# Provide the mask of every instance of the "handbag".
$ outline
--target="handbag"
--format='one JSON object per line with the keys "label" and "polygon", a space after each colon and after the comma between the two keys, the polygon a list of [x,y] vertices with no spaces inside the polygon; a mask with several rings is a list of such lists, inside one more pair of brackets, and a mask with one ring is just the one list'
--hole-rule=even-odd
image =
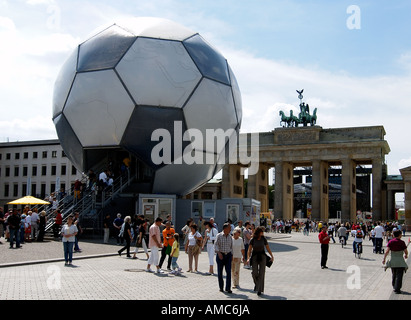
{"label": "handbag", "polygon": [[266,265],[269,269],[270,268],[273,262],[271,261],[271,257],[266,254],[265,253],[266,259]]}

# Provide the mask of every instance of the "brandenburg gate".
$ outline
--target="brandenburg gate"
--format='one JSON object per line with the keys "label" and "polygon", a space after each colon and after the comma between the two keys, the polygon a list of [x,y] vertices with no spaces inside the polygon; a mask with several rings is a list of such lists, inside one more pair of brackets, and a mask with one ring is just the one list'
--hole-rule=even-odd
{"label": "brandenburg gate", "polygon": [[[274,208],[275,218],[294,219],[294,180],[293,169],[297,167],[305,167],[312,166],[312,195],[311,200],[312,210],[311,219],[327,221],[329,216],[329,167],[334,166],[341,166],[341,221],[355,221],[357,216],[356,199],[356,166],[361,165],[372,165],[372,212],[374,221],[387,219],[386,200],[386,193],[383,182],[386,175],[385,157],[390,151],[388,143],[384,140],[385,132],[383,126],[356,127],[327,129],[317,126],[311,117],[316,117],[316,108],[313,115],[309,116],[309,106],[300,102],[301,114],[291,121],[282,115],[281,121],[285,123],[285,127],[279,127],[270,132],[258,132],[259,140],[258,151],[251,155],[252,159],[259,162],[258,173],[248,176],[247,197],[261,201],[261,212],[268,211],[268,171],[271,167],[275,167],[275,185]],[[222,198],[244,197],[244,176],[240,174],[242,164],[231,164],[224,167],[221,189]],[[251,134],[247,132],[247,145],[251,146]],[[244,148],[244,152],[250,157],[251,148]],[[302,100],[302,91],[298,91],[300,100]],[[292,111],[289,118],[293,117]],[[303,124],[299,128],[298,123]]]}

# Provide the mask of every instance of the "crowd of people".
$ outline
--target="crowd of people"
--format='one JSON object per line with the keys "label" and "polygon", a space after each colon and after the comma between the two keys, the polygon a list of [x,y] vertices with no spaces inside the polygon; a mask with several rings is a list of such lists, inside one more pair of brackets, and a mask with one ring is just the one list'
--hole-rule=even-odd
{"label": "crowd of people", "polygon": [[[5,213],[3,211],[3,207],[0,207],[0,238],[4,237],[9,244],[10,249],[17,248],[22,249],[22,244],[36,241],[37,242],[43,242],[45,237],[47,221],[46,211],[42,210],[39,214],[37,207],[30,208],[29,206],[25,206],[23,210],[14,208]],[[66,252],[73,251],[68,248],[66,242],[73,242],[74,252],[82,252],[78,245],[78,237],[82,230],[79,221],[79,212],[75,212],[75,214],[70,217],[71,221],[76,228],[76,233],[73,237],[66,238],[66,227],[67,223],[63,226],[63,221],[62,214],[59,209],[54,210],[51,218],[52,220],[52,228],[54,240],[63,242],[64,251],[66,257]],[[66,264],[71,264],[72,255],[69,260],[67,256]]]}
{"label": "crowd of people", "polygon": [[22,248],[22,244],[26,242],[36,241],[40,242],[44,240],[45,231],[47,220],[45,211],[38,212],[37,208],[30,209],[27,205],[23,210],[14,208],[15,209],[9,209],[5,214],[2,207],[0,207],[0,238],[3,237],[10,243],[10,248],[14,248],[14,243],[17,248]]}
{"label": "crowd of people", "polygon": [[[137,259],[137,254],[142,247],[147,259],[146,272],[155,272],[150,268],[155,265],[157,273],[164,273],[163,266],[166,262],[166,269],[172,274],[179,275],[183,272],[177,261],[183,251],[187,254],[188,262],[187,274],[193,272],[208,275],[217,275],[220,292],[232,293],[232,289],[240,287],[240,269],[242,264],[245,269],[250,269],[255,291],[259,295],[264,293],[265,269],[275,260],[264,234],[265,231],[290,233],[302,231],[307,237],[310,233],[318,233],[318,239],[321,245],[321,269],[327,269],[329,243],[340,241],[344,246],[351,237],[353,242],[353,252],[356,253],[356,243],[367,240],[372,241],[374,253],[384,254],[383,263],[386,269],[392,268],[392,283],[395,292],[400,294],[403,274],[408,268],[405,260],[408,256],[407,246],[401,238],[405,234],[406,226],[395,222],[380,222],[328,223],[321,221],[284,221],[279,219],[273,223],[271,230],[263,226],[256,226],[248,221],[240,221],[235,225],[228,219],[220,229],[213,218],[206,221],[200,219],[198,225],[190,218],[179,232],[175,230],[170,215],[165,220],[158,218],[152,223],[142,215],[129,216],[123,217],[119,212],[113,221],[108,213],[103,222],[104,232],[104,243],[109,243],[110,234],[114,236],[118,245],[123,247],[117,251],[120,256],[125,252],[128,258]],[[10,244],[10,248],[22,248],[21,243],[33,241],[43,241],[45,228],[47,222],[45,211],[38,213],[36,208],[26,206],[23,210],[11,209],[5,214],[0,206],[0,237],[5,237]],[[53,233],[56,240],[62,241],[66,265],[71,265],[73,252],[82,251],[78,246],[78,236],[81,232],[78,212],[68,218],[63,226],[61,212],[56,208],[54,218]],[[199,254],[207,253],[209,270],[199,272]],[[386,246],[382,246],[385,240]]]}
{"label": "crowd of people", "polygon": [[[260,226],[256,227],[248,221],[244,223],[240,220],[235,227],[231,220],[227,220],[220,229],[213,218],[206,221],[201,219],[197,225],[193,219],[188,220],[183,228],[179,232],[175,230],[170,215],[164,220],[158,217],[151,225],[144,215],[129,216],[123,217],[119,212],[112,221],[109,214],[104,218],[104,243],[109,243],[110,233],[114,236],[117,245],[123,247],[117,251],[120,256],[125,252],[128,259],[137,259],[138,250],[142,247],[147,257],[147,263],[146,272],[164,273],[163,266],[170,274],[181,275],[183,271],[178,263],[182,252],[186,253],[188,261],[188,268],[185,272],[190,273],[199,273],[207,275],[216,275],[218,279],[218,285],[221,292],[232,293],[232,289],[240,287],[240,272],[241,264],[247,269],[251,269],[251,275],[255,285],[254,290],[260,296],[264,291],[264,278],[266,265],[273,262],[274,258],[264,234],[265,228]],[[209,269],[203,272],[199,271],[199,257],[202,253],[208,255]],[[157,271],[151,270],[154,265]]]}

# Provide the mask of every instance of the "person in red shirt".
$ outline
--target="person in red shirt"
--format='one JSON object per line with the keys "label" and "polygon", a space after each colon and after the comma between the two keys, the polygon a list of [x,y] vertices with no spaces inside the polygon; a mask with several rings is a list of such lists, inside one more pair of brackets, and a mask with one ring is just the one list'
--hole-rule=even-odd
{"label": "person in red shirt", "polygon": [[382,263],[385,264],[387,256],[391,251],[391,258],[385,266],[385,270],[390,267],[392,271],[392,285],[395,293],[399,294],[403,292],[401,290],[403,279],[403,274],[407,271],[408,267],[406,260],[408,257],[408,251],[407,246],[403,240],[401,240],[402,234],[400,230],[395,230],[393,234],[395,238],[389,241],[387,245],[387,249],[384,256]]}
{"label": "person in red shirt", "polygon": [[55,240],[58,240],[62,224],[62,215],[60,211],[60,210],[57,209],[55,212],[56,215],[54,219],[53,230],[53,232]]}
{"label": "person in red shirt", "polygon": [[326,269],[328,268],[326,265],[328,257],[329,245],[330,237],[327,232],[327,227],[325,226],[323,226],[318,236],[320,244],[321,244],[321,267],[322,269]]}

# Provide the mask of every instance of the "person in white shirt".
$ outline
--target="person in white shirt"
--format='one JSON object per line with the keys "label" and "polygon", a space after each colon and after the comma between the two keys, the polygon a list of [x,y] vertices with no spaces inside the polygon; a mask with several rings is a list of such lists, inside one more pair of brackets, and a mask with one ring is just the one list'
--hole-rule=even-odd
{"label": "person in white shirt", "polygon": [[73,247],[74,249],[75,239],[75,235],[76,237],[78,231],[77,227],[73,222],[73,217],[69,215],[67,222],[62,228],[61,232],[64,251],[65,265],[72,265]]}
{"label": "person in white shirt", "polygon": [[99,175],[99,180],[101,183],[101,180],[105,187],[107,185],[107,181],[108,175],[107,177],[106,171],[102,171]]}
{"label": "person in white shirt", "polygon": [[213,275],[214,274],[213,270],[215,258],[214,242],[218,233],[217,229],[215,228],[211,222],[207,221],[204,224],[206,228],[203,246],[203,248],[206,243],[206,245],[209,261],[209,271],[205,274],[209,275]]}
{"label": "person in white shirt", "polygon": [[363,244],[363,237],[364,235],[362,230],[360,229],[356,229],[355,231],[353,245],[353,253],[356,253],[356,245],[359,243]]}
{"label": "person in white shirt", "polygon": [[375,252],[378,253],[382,253],[383,238],[385,234],[384,228],[381,225],[379,221],[374,229],[375,235]]}
{"label": "person in white shirt", "polygon": [[39,217],[37,212],[36,211],[32,211],[31,220],[31,240],[33,241],[35,240],[37,236],[38,228]]}

